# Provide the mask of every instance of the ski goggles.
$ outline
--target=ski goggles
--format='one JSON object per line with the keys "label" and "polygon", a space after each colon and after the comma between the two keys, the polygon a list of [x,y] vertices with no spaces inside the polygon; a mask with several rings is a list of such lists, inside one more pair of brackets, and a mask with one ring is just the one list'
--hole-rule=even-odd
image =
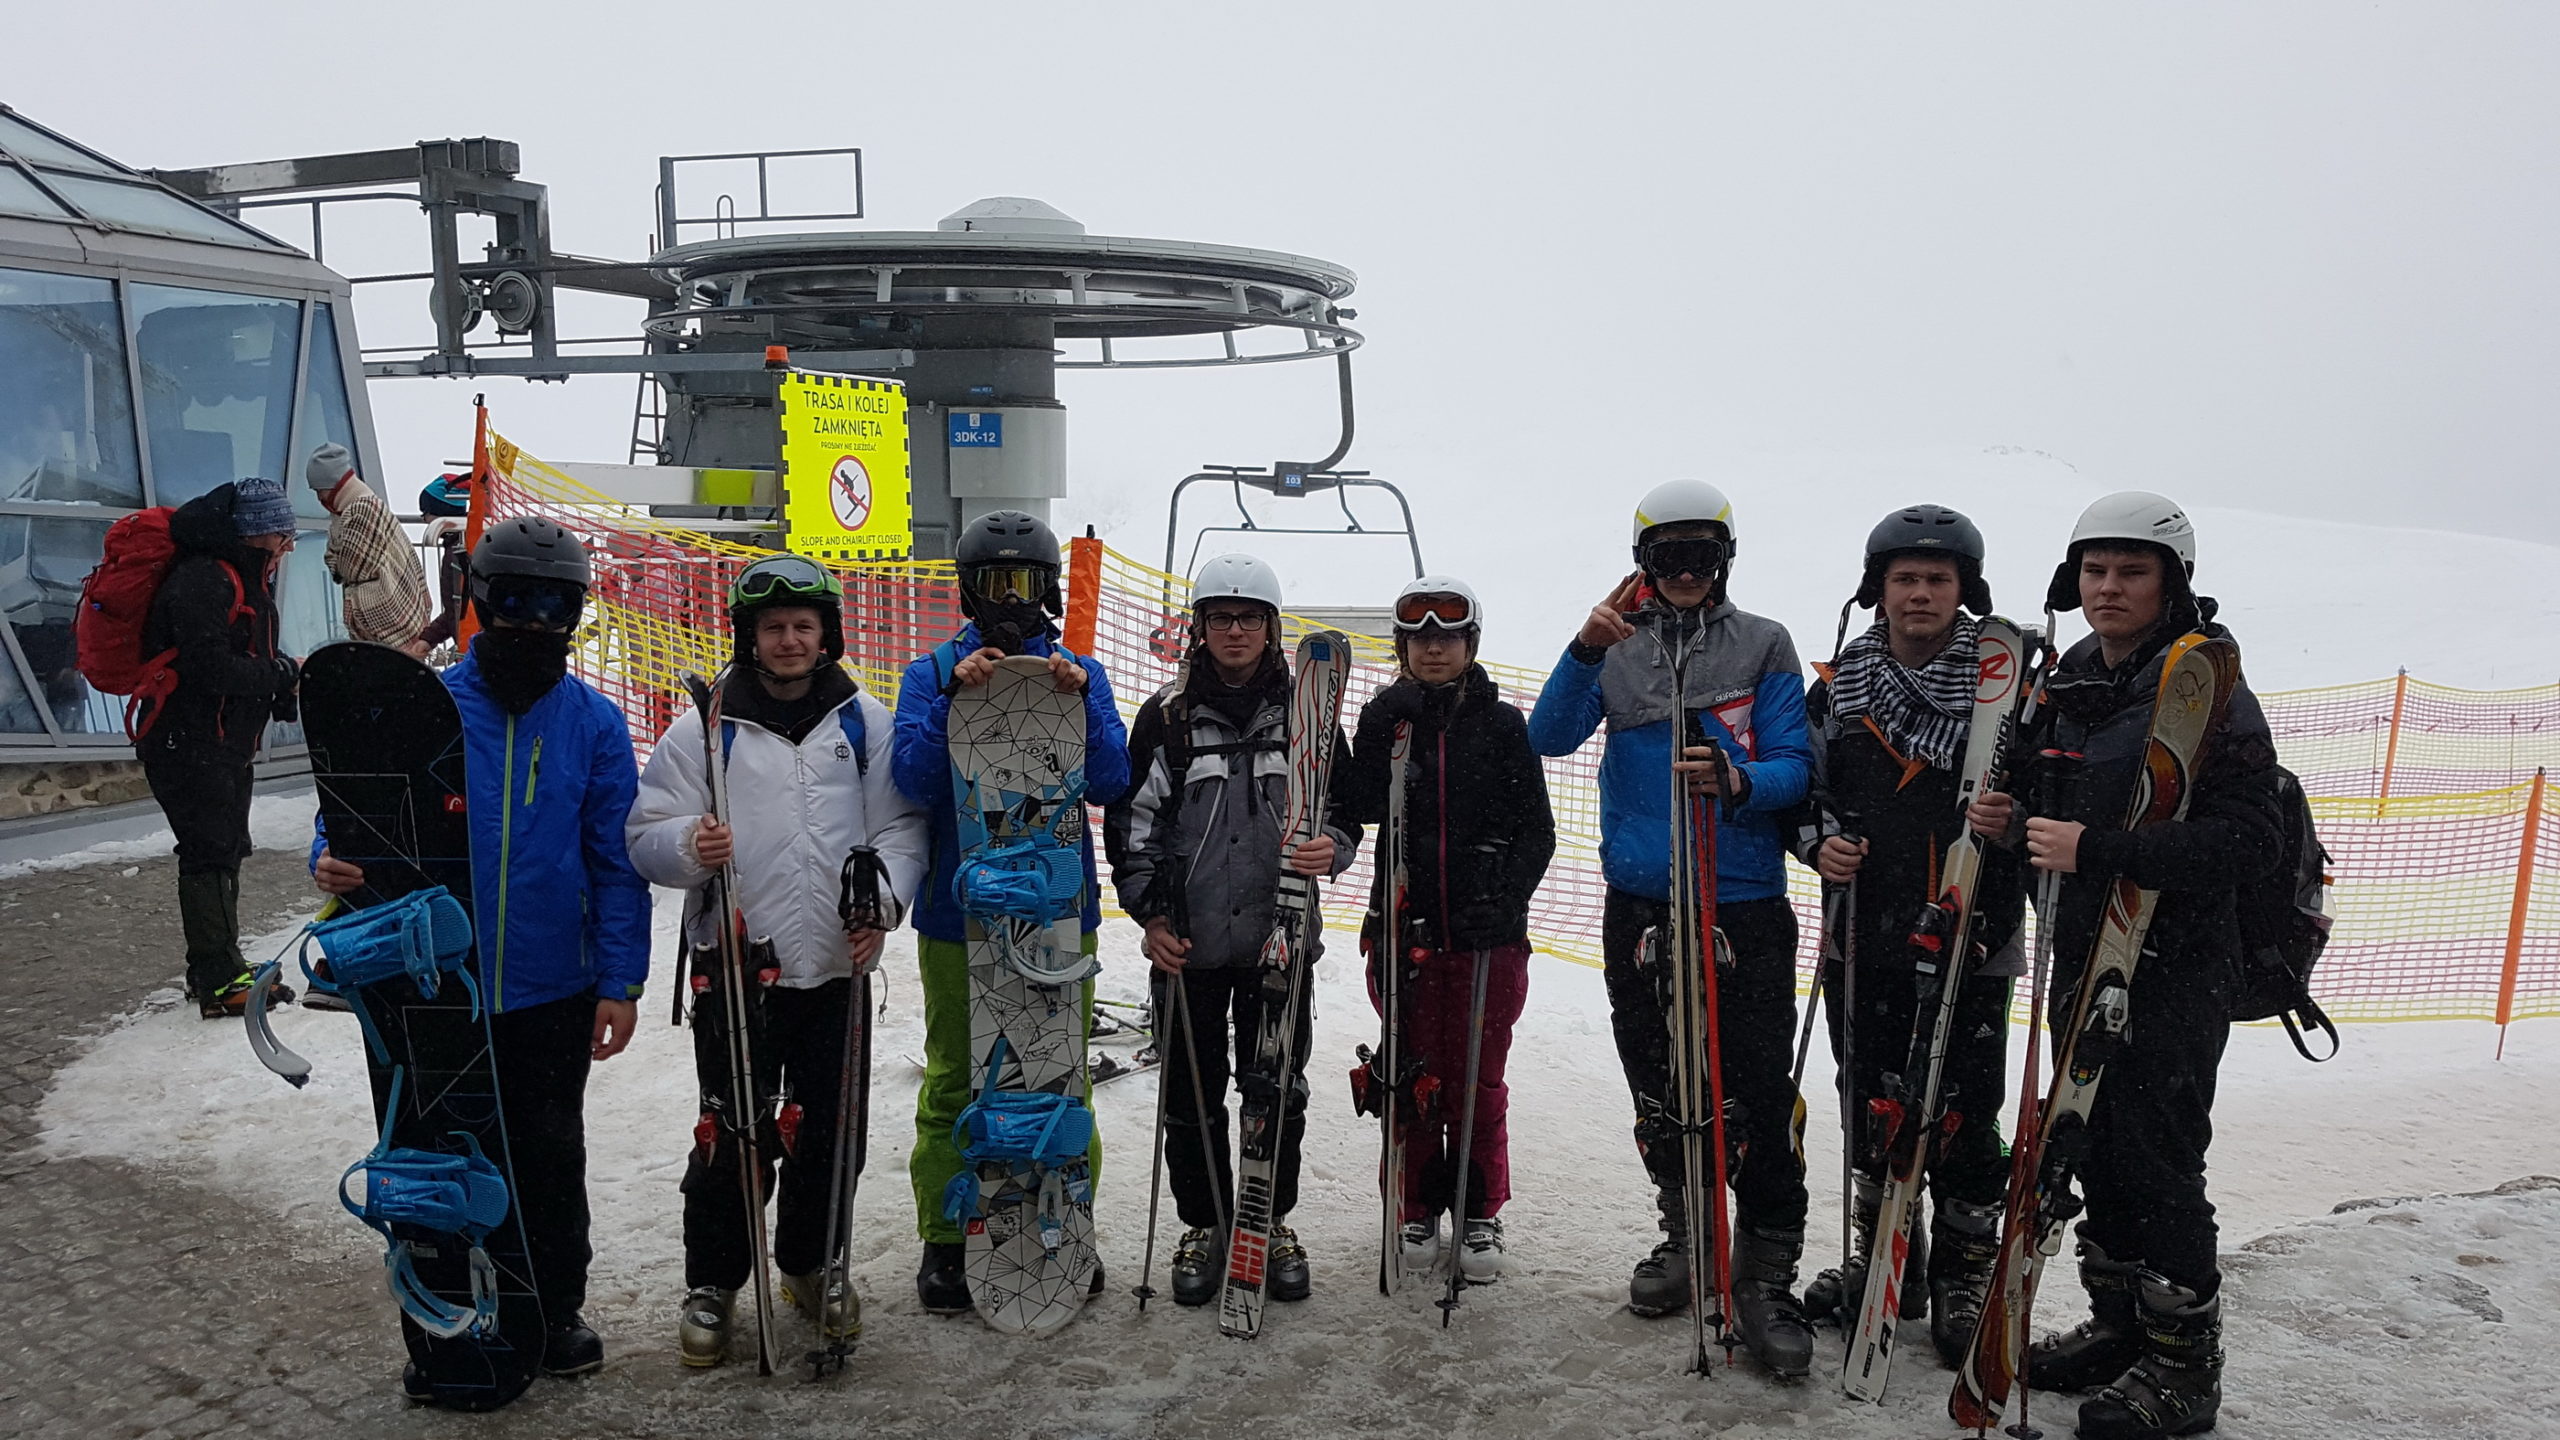
{"label": "ski goggles", "polygon": [[758,560],[741,573],[731,590],[732,607],[783,598],[799,598],[815,602],[842,598],[842,586],[833,573],[817,563],[801,556],[776,556]]}
{"label": "ski goggles", "polygon": [[476,599],[487,615],[511,625],[558,631],[575,628],[583,608],[584,589],[568,582],[530,577],[500,576],[484,581]]}
{"label": "ski goggles", "polygon": [[1452,593],[1428,593],[1401,596],[1396,603],[1394,622],[1398,630],[1410,632],[1432,627],[1455,630],[1475,627],[1478,623],[1476,607],[1466,596]]}
{"label": "ski goggles", "polygon": [[970,592],[980,599],[996,603],[1032,604],[1045,600],[1055,573],[1052,567],[1026,563],[982,565],[972,568],[964,580]]}
{"label": "ski goggles", "polygon": [[1647,575],[1658,581],[1686,575],[1702,580],[1710,580],[1726,566],[1730,558],[1730,546],[1721,537],[1693,536],[1652,541],[1640,548],[1640,564]]}

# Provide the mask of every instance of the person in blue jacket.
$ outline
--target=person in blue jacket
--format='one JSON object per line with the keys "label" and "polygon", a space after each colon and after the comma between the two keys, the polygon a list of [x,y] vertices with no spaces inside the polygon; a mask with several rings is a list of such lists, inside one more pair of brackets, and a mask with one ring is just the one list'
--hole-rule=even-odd
{"label": "person in blue jacket", "polygon": [[[1791,1075],[1796,927],[1787,896],[1780,817],[1805,797],[1813,769],[1801,667],[1789,634],[1780,623],[1735,608],[1725,586],[1736,543],[1729,500],[1712,484],[1678,479],[1653,488],[1636,508],[1633,525],[1637,566],[1591,613],[1550,676],[1528,723],[1532,747],[1550,757],[1573,753],[1606,721],[1609,731],[1600,770],[1604,974],[1617,1046],[1635,1104],[1638,1148],[1655,1186],[1664,1240],[1633,1269],[1629,1308],[1649,1317],[1685,1309],[1690,1294],[1682,1152],[1671,1104],[1667,979],[1652,940],[1668,918],[1675,772],[1688,793],[1715,797],[1715,919],[1732,952],[1718,979],[1719,1037],[1729,1145],[1741,1158],[1728,1175],[1737,1200],[1733,1237],[1734,1327],[1744,1345],[1775,1373],[1801,1376],[1810,1366],[1811,1336],[1792,1289],[1808,1209],[1802,1158],[1793,1128],[1799,1098]],[[1674,627],[1702,627],[1677,690],[1671,664]],[[1674,740],[1695,719],[1714,748]],[[1688,698],[1690,715],[1675,715],[1675,695]]]}
{"label": "person in blue jacket", "polygon": [[[930,811],[931,860],[913,909],[925,1019],[925,1071],[916,1103],[916,1140],[909,1164],[924,1252],[917,1279],[918,1299],[930,1314],[958,1315],[974,1308],[965,1274],[962,1229],[944,1215],[944,1189],[964,1166],[951,1134],[954,1121],[973,1095],[965,919],[951,890],[960,855],[946,720],[953,690],[986,680],[996,661],[1011,653],[1045,657],[1060,690],[1081,690],[1086,710],[1085,801],[1098,808],[1119,800],[1130,785],[1126,732],[1100,661],[1068,653],[1058,643],[1052,617],[1062,613],[1059,545],[1047,524],[1024,512],[996,511],[970,521],[954,546],[965,623],[955,636],[908,665],[897,696],[892,774],[902,794]],[[1099,889],[1090,839],[1081,843],[1087,900],[1082,920],[1084,949],[1092,954],[1099,922]],[[1101,1145],[1096,1135],[1091,1172],[1098,1183]],[[1092,1284],[1098,1294],[1103,1278],[1097,1266]],[[1091,981],[1082,992],[1090,1017]]]}
{"label": "person in blue jacket", "polygon": [[[474,898],[501,1100],[536,1289],[548,1324],[542,1367],[554,1376],[588,1373],[603,1365],[602,1342],[581,1318],[591,1260],[583,1105],[590,1064],[617,1055],[630,1043],[649,966],[651,893],[628,858],[623,828],[637,791],[638,774],[625,717],[615,704],[566,671],[569,648],[591,580],[587,555],[577,538],[546,518],[514,518],[492,523],[470,557],[471,600],[481,626],[467,658],[442,673],[462,718],[466,749]],[[364,884],[362,868],[329,855],[325,832],[315,838],[312,869],[320,890],[342,896]]]}

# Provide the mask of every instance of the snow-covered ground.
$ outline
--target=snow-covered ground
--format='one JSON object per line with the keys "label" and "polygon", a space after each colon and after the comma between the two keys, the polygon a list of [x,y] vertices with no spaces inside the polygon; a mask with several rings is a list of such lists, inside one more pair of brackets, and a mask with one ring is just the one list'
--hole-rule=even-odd
{"label": "snow-covered ground", "polygon": [[[1942,1433],[1946,1375],[1915,1334],[1882,1409],[1846,1402],[1820,1363],[1812,1383],[1782,1388],[1744,1361],[1706,1381],[1682,1374],[1688,1324],[1637,1320],[1623,1309],[1625,1272],[1652,1234],[1597,972],[1541,957],[1511,1063],[1516,1196],[1506,1211],[1513,1271],[1500,1285],[1472,1291],[1446,1331],[1424,1292],[1386,1300],[1373,1291],[1375,1129],[1351,1116],[1344,1077],[1374,1022],[1344,957],[1322,964],[1303,1197],[1295,1220],[1316,1265],[1316,1298],[1274,1310],[1258,1344],[1221,1339],[1212,1314],[1130,1301],[1143,1243],[1152,1075],[1115,1082],[1097,1097],[1109,1155],[1099,1206],[1112,1289],[1063,1335],[1035,1344],[924,1316],[913,1301],[914,1211],[904,1176],[921,1031],[909,937],[888,952],[869,1176],[857,1212],[857,1276],[869,1302],[869,1332],[843,1385],[757,1382],[750,1365],[682,1375],[673,1362],[672,1307],[681,1290],[677,1185],[694,1116],[689,1052],[654,1000],[631,1052],[595,1070],[588,1107],[597,1257],[589,1315],[673,1432],[739,1422],[879,1433],[1065,1434],[1218,1433],[1284,1424],[1290,1433],[1603,1436],[1822,1433],[1875,1439]],[[2560,1368],[2539,1338],[2560,1322],[2560,1189],[2330,1213],[2341,1200],[2484,1190],[2528,1173],[2560,1175],[2560,1025],[2518,1026],[2498,1062],[2485,1024],[2406,1024],[2351,1027],[2339,1060],[2313,1068],[2271,1030],[2236,1031],[2221,1080],[2214,1180],[2231,1265],[2228,1435],[2305,1438],[2373,1428],[2500,1438],[2559,1434]],[[358,1037],[349,1018],[287,1010],[277,1029],[317,1067],[309,1088],[292,1091],[254,1064],[237,1026],[195,1020],[165,991],[62,1073],[40,1112],[48,1147],[160,1168],[273,1209],[311,1250],[370,1255],[374,1242],[332,1200],[333,1181],[372,1144]],[[1838,1241],[1838,1128],[1817,1098],[1808,1139],[1816,1217],[1807,1268],[1826,1263]],[[1105,993],[1135,997],[1142,985],[1133,929],[1115,922],[1105,933]],[[2045,1319],[2068,1319],[2077,1301],[2067,1268],[2048,1291]],[[660,966],[672,949],[673,896],[659,897]],[[578,1396],[542,1392],[574,1426]]]}

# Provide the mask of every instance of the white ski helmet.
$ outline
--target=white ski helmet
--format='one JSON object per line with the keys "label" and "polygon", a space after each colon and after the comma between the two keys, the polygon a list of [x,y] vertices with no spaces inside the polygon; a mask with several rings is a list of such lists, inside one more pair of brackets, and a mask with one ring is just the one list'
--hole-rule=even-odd
{"label": "white ski helmet", "polygon": [[1226,598],[1250,600],[1270,607],[1275,613],[1281,609],[1283,601],[1281,583],[1275,571],[1259,558],[1239,553],[1214,556],[1203,564],[1193,582],[1190,606],[1195,611],[1209,600]]}
{"label": "white ski helmet", "polygon": [[[1475,593],[1467,583],[1453,576],[1434,574],[1419,577],[1406,584],[1397,595],[1393,611],[1394,627],[1400,632],[1412,632],[1431,627],[1453,630],[1473,628],[1481,630],[1482,606]],[[1429,604],[1431,597],[1453,597],[1463,603],[1462,607]]]}
{"label": "white ski helmet", "polygon": [[2191,522],[2176,502],[2155,492],[2128,490],[2101,497],[2084,510],[2074,527],[2064,560],[2058,565],[2048,591],[2047,607],[2057,612],[2080,608],[2077,571],[2082,551],[2092,543],[2108,541],[2140,542],[2161,548],[2178,562],[2172,593],[2191,593],[2195,562],[2195,532]]}
{"label": "white ski helmet", "polygon": [[1723,528],[1729,554],[1736,547],[1731,502],[1718,487],[1700,480],[1680,479],[1662,482],[1646,493],[1633,512],[1632,540],[1640,546],[1647,531],[1657,526],[1687,522],[1710,522]]}

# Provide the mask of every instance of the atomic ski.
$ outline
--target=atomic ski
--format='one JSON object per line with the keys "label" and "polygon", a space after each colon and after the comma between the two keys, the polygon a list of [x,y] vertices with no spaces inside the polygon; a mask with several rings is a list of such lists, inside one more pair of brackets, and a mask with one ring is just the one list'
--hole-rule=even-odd
{"label": "atomic ski", "polygon": [[[2063,1231],[2081,1204],[2069,1188],[2089,1142],[2087,1124],[2107,1062],[2121,1043],[2130,1013],[2130,986],[2160,894],[2118,876],[2108,889],[2089,956],[2073,990],[2069,1020],[2054,1059],[2054,1075],[2030,1144],[2015,1155],[2000,1248],[1981,1321],[1950,1396],[1947,1413],[1959,1425],[1982,1431],[1999,1422],[2022,1364],[2026,1321],[2044,1261],[2058,1252]],[[2164,657],[2151,726],[2127,810],[2126,830],[2177,821],[2185,815],[2209,736],[2222,720],[2239,680],[2239,651],[2230,641],[2189,634],[2174,643]]]}
{"label": "atomic ski", "polygon": [[[1876,1220],[1865,1292],[1843,1370],[1843,1389],[1855,1399],[1882,1401],[1901,1310],[1900,1296],[1924,1174],[1932,1150],[1965,1119],[1948,1107],[1941,1080],[1960,995],[1973,964],[1972,937],[1984,864],[1982,844],[1968,826],[1949,847],[1943,862],[1939,895],[1922,912],[1911,939],[1914,968],[1913,1030],[1903,1068],[1887,1080],[1889,1094],[1870,1098],[1865,1118],[1869,1152],[1880,1159],[1884,1188]],[[2042,636],[1995,615],[1980,621],[1977,636],[1977,687],[1954,801],[1961,814],[1979,794],[2000,789],[2000,767],[2016,731],[2020,710],[2034,683],[2027,664],[2042,648]]]}
{"label": "atomic ski", "polygon": [[1382,1034],[1376,1050],[1360,1046],[1352,1076],[1355,1113],[1379,1117],[1382,1139],[1379,1181],[1381,1200],[1379,1286],[1381,1294],[1394,1295],[1406,1277],[1400,1235],[1407,1182],[1408,1133],[1427,1113],[1433,1089],[1418,1056],[1408,1050],[1405,1037],[1405,993],[1412,967],[1404,945],[1402,921],[1408,886],[1405,816],[1413,725],[1402,721],[1394,727],[1390,758],[1385,823],[1380,836],[1383,903],[1376,918],[1377,951],[1373,958]]}
{"label": "atomic ski", "polygon": [[975,1308],[990,1327],[1011,1333],[1047,1334],[1074,1320],[1100,1264],[1094,1241],[1089,1152],[1095,1131],[1089,1106],[1083,983],[1100,968],[1083,950],[1086,716],[1083,694],[1057,688],[1045,659],[1016,655],[998,661],[988,682],[955,691],[947,720],[961,858],[953,889],[966,918],[974,1099],[956,1122],[966,1166],[945,1192],[945,1211],[964,1229],[967,1276]]}
{"label": "atomic ski", "polygon": [[[1241,1339],[1258,1336],[1267,1299],[1266,1268],[1277,1162],[1299,1044],[1297,1017],[1308,976],[1317,904],[1316,881],[1281,866],[1274,927],[1260,958],[1261,1017],[1251,1058],[1238,1066],[1239,1116],[1237,1191],[1220,1312],[1221,1331]],[[1298,642],[1288,737],[1285,847],[1314,839],[1324,822],[1339,713],[1349,669],[1349,641],[1338,631],[1310,631]]]}

